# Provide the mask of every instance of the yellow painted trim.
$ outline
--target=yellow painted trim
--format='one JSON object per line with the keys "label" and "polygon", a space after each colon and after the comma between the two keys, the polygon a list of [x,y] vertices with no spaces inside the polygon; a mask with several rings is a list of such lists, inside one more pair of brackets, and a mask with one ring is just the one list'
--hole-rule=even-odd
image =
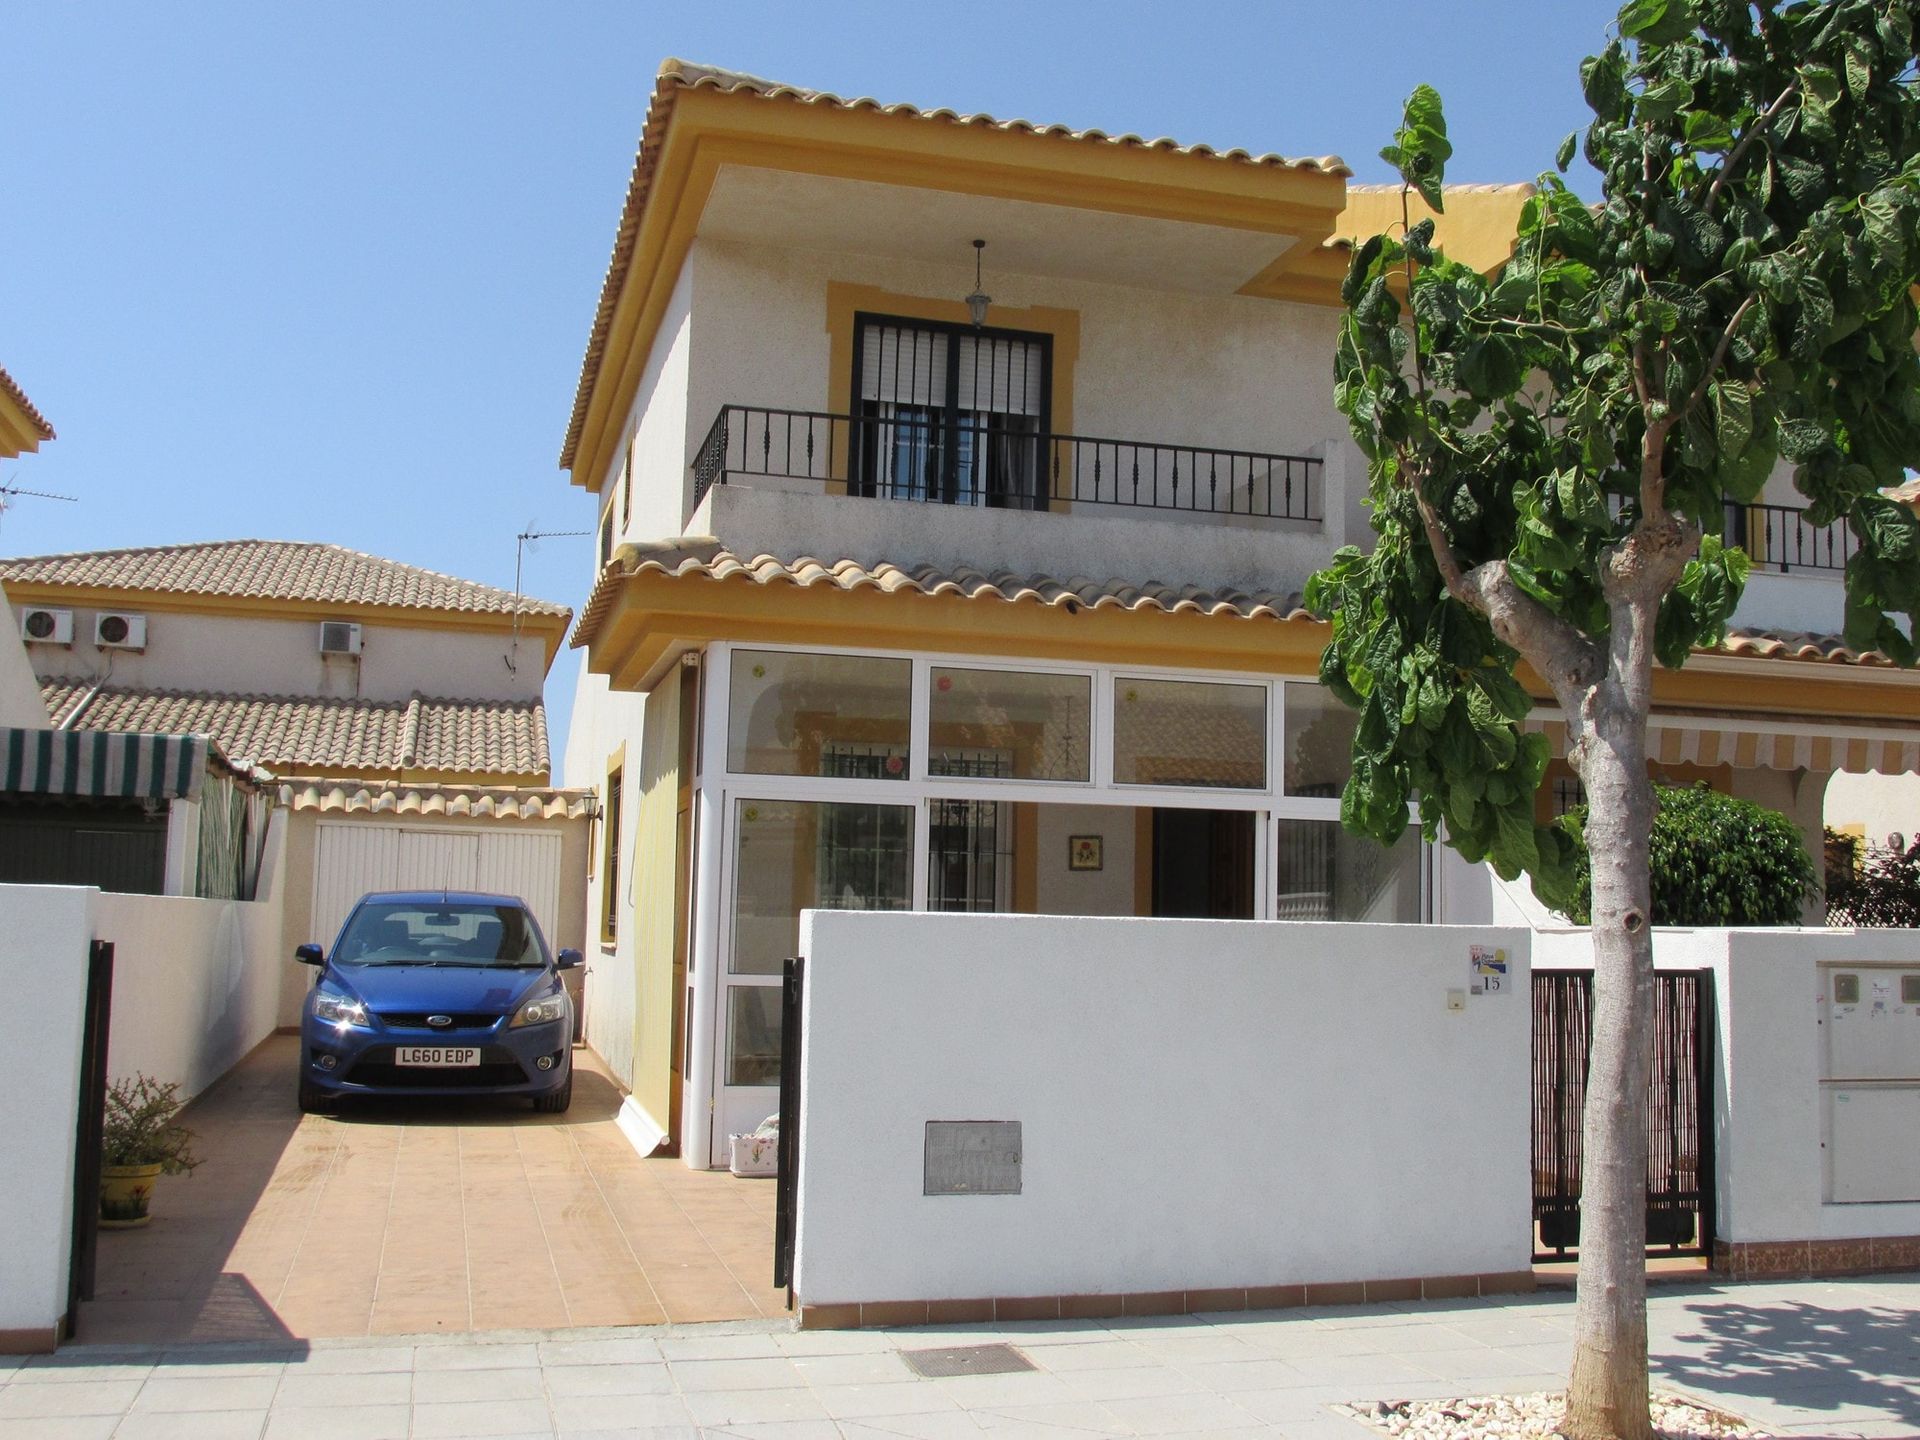
{"label": "yellow painted trim", "polygon": [[[626,741],[624,741],[606,756],[599,810],[601,825],[600,845],[597,858],[602,886],[599,933],[602,946],[615,946],[618,940],[619,870],[619,853],[612,848],[618,844],[626,806],[627,788],[625,784]],[[614,804],[617,785],[618,805]]]}
{"label": "yellow painted trim", "polygon": [[0,388],[0,458],[13,458],[23,453],[37,451],[43,438],[41,431],[23,409],[14,403],[4,390]]}
{"label": "yellow painted trim", "polygon": [[1286,256],[1310,256],[1331,233],[1345,199],[1345,178],[1312,170],[1224,163],[1219,160],[983,128],[933,124],[914,117],[771,103],[759,96],[700,90],[677,93],[597,368],[582,381],[590,388],[570,471],[573,483],[596,491],[604,483],[614,432],[622,430],[661,320],[722,163],[1259,231],[1291,239]]}
{"label": "yellow painted trim", "polygon": [[1147,805],[1134,808],[1134,860],[1133,869],[1134,915],[1140,919],[1153,916],[1153,809]]}
{"label": "yellow painted trim", "polygon": [[[1413,225],[1431,217],[1436,222],[1435,243],[1452,260],[1469,265],[1485,275],[1505,263],[1511,254],[1521,210],[1536,191],[1530,183],[1483,189],[1449,189],[1444,192],[1445,213],[1436,215],[1417,194],[1408,195],[1405,216]],[[1363,241],[1383,232],[1399,233],[1403,223],[1402,197],[1398,187],[1387,189],[1350,189],[1334,233],[1344,240]]]}
{"label": "yellow painted trim", "polygon": [[948,594],[924,595],[749,584],[685,583],[672,576],[653,573],[625,576],[587,653],[591,672],[610,675],[615,689],[646,689],[678,652],[716,641],[734,640],[1240,671],[1291,676],[1315,676],[1327,628],[1316,622],[1214,618],[1195,613],[1135,612],[1109,608],[1063,607]]}

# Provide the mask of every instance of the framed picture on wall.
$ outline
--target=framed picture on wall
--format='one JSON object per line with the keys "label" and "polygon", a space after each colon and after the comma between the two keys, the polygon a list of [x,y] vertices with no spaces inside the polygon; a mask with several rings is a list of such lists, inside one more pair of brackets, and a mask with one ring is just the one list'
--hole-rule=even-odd
{"label": "framed picture on wall", "polygon": [[1074,835],[1069,837],[1069,870],[1074,871],[1100,871],[1103,867],[1103,837],[1099,835]]}

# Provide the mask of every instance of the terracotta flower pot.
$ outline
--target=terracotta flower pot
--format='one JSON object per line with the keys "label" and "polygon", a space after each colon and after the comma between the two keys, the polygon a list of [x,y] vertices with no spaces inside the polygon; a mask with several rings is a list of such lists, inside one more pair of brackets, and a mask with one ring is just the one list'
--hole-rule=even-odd
{"label": "terracotta flower pot", "polygon": [[141,1165],[103,1166],[101,1173],[101,1228],[134,1228],[149,1223],[149,1205],[156,1182],[163,1169],[159,1163]]}

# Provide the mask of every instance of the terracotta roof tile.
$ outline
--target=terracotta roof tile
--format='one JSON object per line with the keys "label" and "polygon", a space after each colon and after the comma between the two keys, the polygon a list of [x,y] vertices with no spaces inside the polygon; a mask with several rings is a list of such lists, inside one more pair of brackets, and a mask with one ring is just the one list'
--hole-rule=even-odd
{"label": "terracotta roof tile", "polygon": [[1112,579],[1095,580],[923,565],[904,567],[882,562],[869,567],[851,560],[826,562],[807,556],[788,561],[764,554],[747,559],[697,540],[675,548],[622,546],[597,582],[572,639],[575,648],[589,643],[612,603],[619,582],[626,574],[661,574],[725,584],[790,585],[800,588],[826,586],[848,591],[872,589],[887,593],[962,596],[1059,607],[1236,616],[1247,619],[1314,620],[1295,594],[1264,591],[1210,590]]}
{"label": "terracotta roof tile", "polygon": [[591,790],[532,787],[496,787],[417,785],[398,783],[325,782],[281,786],[280,801],[295,811],[308,810],[331,813],[490,819],[502,821],[588,818],[598,812],[597,795]]}
{"label": "terracotta roof tile", "polygon": [[86,681],[43,680],[40,692],[54,725],[110,731],[207,734],[228,754],[286,776],[322,769],[364,771],[371,777],[413,770],[545,777],[551,760],[542,702],[465,701],[416,697],[407,703],[283,696],[253,696],[105,688],[94,691]]}
{"label": "terracotta roof tile", "polygon": [[0,366],[0,392],[22,411],[43,440],[52,440],[56,438],[54,429],[4,368]]}
{"label": "terracotta roof tile", "polygon": [[562,468],[571,468],[611,325],[677,95],[684,91],[704,89],[840,111],[866,111],[961,127],[1031,134],[1128,149],[1167,152],[1235,164],[1312,171],[1341,177],[1352,173],[1339,157],[1290,158],[1271,153],[1255,154],[1240,148],[1221,150],[1202,144],[1184,144],[1167,137],[1154,138],[995,117],[981,113],[963,114],[947,108],[929,109],[905,103],[888,104],[869,97],[846,98],[833,93],[793,86],[742,73],[670,58],[661,63],[639,143],[629,185],[590,336],[559,462]]}
{"label": "terracotta roof tile", "polygon": [[[950,594],[1020,603],[1153,613],[1196,613],[1224,618],[1320,623],[1295,593],[1206,589],[1113,579],[1103,581],[922,565],[903,567],[883,562],[868,566],[847,559],[828,563],[808,556],[788,561],[765,553],[747,560],[722,548],[709,537],[621,546],[597,581],[570,642],[575,648],[590,644],[612,606],[621,582],[628,575],[658,574],[698,582],[798,587],[829,586],[844,590],[876,589],[883,593]],[[1893,662],[1880,652],[1853,650],[1840,636],[1736,626],[1716,653],[1747,658],[1779,659],[1893,668]]]}
{"label": "terracotta roof tile", "polygon": [[[357,606],[394,606],[412,609],[513,615],[517,599],[512,592],[329,544],[258,540],[233,540],[167,546],[81,552],[0,560],[0,581],[156,593],[174,593]],[[518,602],[522,614],[570,616],[567,606],[521,597]]]}

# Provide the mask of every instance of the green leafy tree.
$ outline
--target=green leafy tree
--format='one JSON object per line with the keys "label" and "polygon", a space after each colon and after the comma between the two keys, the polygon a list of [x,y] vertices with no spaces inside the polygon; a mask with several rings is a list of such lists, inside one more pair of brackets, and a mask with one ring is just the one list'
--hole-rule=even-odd
{"label": "green leafy tree", "polygon": [[[1425,831],[1511,879],[1524,872],[1555,909],[1570,904],[1573,846],[1561,830],[1534,824],[1534,797],[1548,759],[1546,740],[1521,728],[1534,700],[1516,673],[1524,663],[1557,704],[1588,800],[1597,1001],[1584,1146],[1583,1247],[1566,1432],[1576,1440],[1648,1436],[1644,1270],[1645,1088],[1652,993],[1648,840],[1655,806],[1645,749],[1653,670],[1720,641],[1745,583],[1746,555],[1720,542],[1725,501],[1751,501],[1778,462],[1789,463],[1816,526],[1844,518],[1858,540],[1846,573],[1846,639],[1911,664],[1920,588],[1920,521],[1881,492],[1920,461],[1920,379],[1911,288],[1920,276],[1920,117],[1914,83],[1916,0],[1630,0],[1606,48],[1582,64],[1586,158],[1601,175],[1603,203],[1590,207],[1550,172],[1521,211],[1510,260],[1491,278],[1443,255],[1428,219],[1367,240],[1353,256],[1336,361],[1337,399],[1370,463],[1373,551],[1342,550],[1308,587],[1309,605],[1332,622],[1321,679],[1360,715],[1343,821],[1383,842],[1403,831],[1412,804]],[[1450,151],[1439,96],[1421,86],[1384,156],[1436,213]],[[1564,174],[1578,138],[1570,135],[1557,156]]]}
{"label": "green leafy tree", "polygon": [[1838,926],[1920,928],[1920,840],[1902,848],[1870,846],[1859,838],[1828,829],[1825,833],[1828,924]]}
{"label": "green leafy tree", "polygon": [[[1702,784],[1690,787],[1656,786],[1656,810],[1649,841],[1651,923],[1657,926],[1790,926],[1802,923],[1804,903],[1819,894],[1814,864],[1797,827],[1784,814],[1753,802],[1717,792]],[[1574,901],[1568,917],[1581,926],[1591,923],[1590,857],[1584,839],[1586,806],[1569,811],[1562,823],[1575,839]]]}

